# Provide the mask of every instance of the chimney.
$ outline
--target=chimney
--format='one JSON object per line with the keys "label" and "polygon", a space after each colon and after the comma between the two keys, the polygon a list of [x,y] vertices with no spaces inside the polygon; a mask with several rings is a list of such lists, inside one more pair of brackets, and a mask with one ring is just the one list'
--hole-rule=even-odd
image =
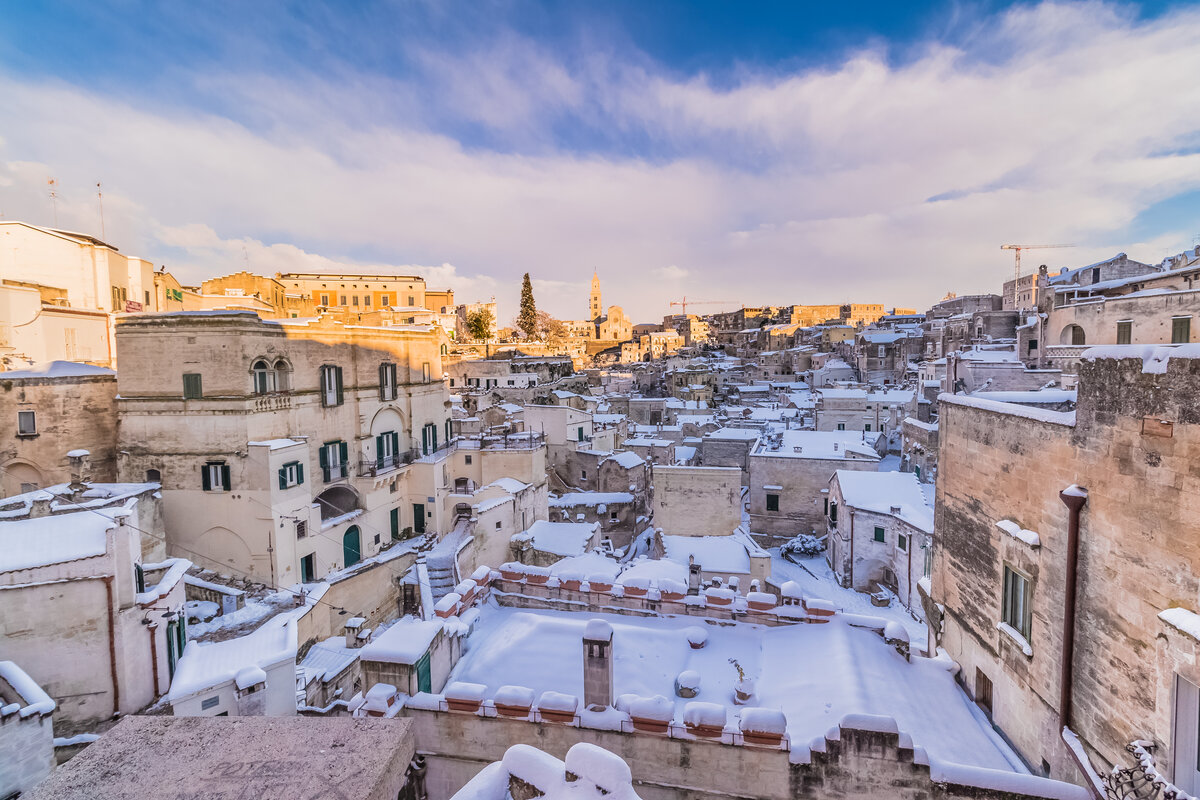
{"label": "chimney", "polygon": [[86,484],[90,479],[90,452],[84,448],[68,451],[67,456],[70,466],[71,480],[69,488],[73,494],[77,494],[86,488]]}
{"label": "chimney", "polygon": [[584,664],[584,704],[589,710],[600,711],[612,705],[613,699],[613,631],[611,625],[604,620],[592,619],[586,624],[583,636]]}
{"label": "chimney", "polygon": [[356,616],[346,621],[344,625],[345,648],[356,648],[362,645],[357,635],[362,631],[366,621],[364,617]]}
{"label": "chimney", "polygon": [[890,508],[890,513],[893,515],[899,515],[901,511],[901,507],[893,504]]}

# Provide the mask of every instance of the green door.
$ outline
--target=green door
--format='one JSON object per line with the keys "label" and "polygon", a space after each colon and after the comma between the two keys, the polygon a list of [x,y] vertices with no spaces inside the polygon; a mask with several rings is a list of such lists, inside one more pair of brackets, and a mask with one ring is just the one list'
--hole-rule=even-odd
{"label": "green door", "polygon": [[361,560],[361,545],[359,528],[356,526],[351,526],[345,533],[343,537],[344,565],[346,567],[352,566]]}
{"label": "green door", "polygon": [[423,692],[430,693],[432,689],[430,661],[430,655],[427,651],[419,660],[416,666],[417,670],[418,687],[418,691]]}
{"label": "green door", "polygon": [[392,508],[389,513],[391,538],[394,540],[400,540],[400,533],[399,508]]}
{"label": "green door", "polygon": [[424,534],[426,530],[425,523],[425,509],[424,504],[420,503],[413,504],[414,520],[413,530],[417,534]]}

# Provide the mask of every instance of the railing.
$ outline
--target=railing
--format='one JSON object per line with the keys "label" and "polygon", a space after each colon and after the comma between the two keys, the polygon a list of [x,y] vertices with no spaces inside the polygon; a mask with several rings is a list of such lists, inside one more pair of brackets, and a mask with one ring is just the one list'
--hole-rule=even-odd
{"label": "railing", "polygon": [[347,462],[346,464],[333,464],[322,467],[324,483],[328,483],[350,477],[350,466]]}
{"label": "railing", "polygon": [[404,452],[372,460],[363,460],[359,462],[358,471],[359,476],[370,476],[374,477],[392,472],[403,466],[410,464],[420,456],[417,450],[409,450]]}
{"label": "railing", "polygon": [[540,448],[545,442],[545,436],[538,432],[531,431],[500,436],[492,435],[485,435],[481,437],[455,439],[456,446],[461,449],[472,450],[531,450]]}

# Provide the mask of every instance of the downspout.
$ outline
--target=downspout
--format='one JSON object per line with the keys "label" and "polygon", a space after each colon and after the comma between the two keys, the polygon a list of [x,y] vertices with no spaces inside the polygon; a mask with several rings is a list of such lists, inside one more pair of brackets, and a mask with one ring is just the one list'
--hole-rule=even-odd
{"label": "downspout", "polygon": [[854,512],[852,508],[848,508],[848,512],[850,524],[850,558],[849,581],[849,588],[854,589],[854,573],[855,569],[854,554]]}
{"label": "downspout", "polygon": [[154,693],[156,699],[159,695],[160,677],[159,663],[157,653],[157,643],[156,636],[158,625],[152,624],[147,627],[150,640],[150,651],[152,666]]}
{"label": "downspout", "polygon": [[117,612],[114,601],[113,576],[102,576],[105,585],[109,612],[108,636],[109,642],[109,650],[113,689],[113,717],[120,714],[120,684],[118,672],[116,640],[115,628],[117,619]]}
{"label": "downspout", "polygon": [[[1066,553],[1063,623],[1060,676],[1059,717],[1059,727],[1065,742],[1069,728],[1072,706],[1073,664],[1080,513],[1088,498],[1087,489],[1074,484],[1060,492],[1060,498],[1069,511],[1069,521]],[[1092,779],[1095,771],[1083,759],[1082,748],[1076,749],[1068,744],[1067,751],[1078,768],[1085,777],[1089,793],[1098,800],[1103,800],[1103,796],[1099,794]]]}

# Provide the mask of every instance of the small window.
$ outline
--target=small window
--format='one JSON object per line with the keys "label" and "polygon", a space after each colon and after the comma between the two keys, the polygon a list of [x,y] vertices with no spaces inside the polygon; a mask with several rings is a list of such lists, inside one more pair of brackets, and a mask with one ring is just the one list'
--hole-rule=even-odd
{"label": "small window", "polygon": [[1116,344],[1131,344],[1131,333],[1132,321],[1122,321],[1117,323]]}
{"label": "small window", "polygon": [[837,423],[837,430],[839,431],[843,431],[846,429],[845,424],[844,422],[841,422]]}
{"label": "small window", "polygon": [[323,406],[332,407],[341,405],[344,399],[343,388],[342,368],[334,365],[322,365],[320,369],[321,401]]}
{"label": "small window", "polygon": [[1027,352],[1031,353],[1037,350],[1038,344],[1036,339],[1031,339],[1028,341]]}
{"label": "small window", "polygon": [[230,467],[225,462],[217,461],[209,461],[202,466],[202,490],[208,492],[226,492],[231,490],[231,482]]}
{"label": "small window", "polygon": [[385,402],[395,400],[397,396],[397,366],[393,363],[386,362],[381,364],[379,368],[380,390],[380,399]]}
{"label": "small window", "polygon": [[416,305],[415,298],[412,294],[407,297],[407,306],[412,307]]}
{"label": "small window", "polygon": [[766,496],[766,510],[769,512],[779,512],[779,494],[768,493]]}
{"label": "small window", "polygon": [[885,528],[880,526],[874,526],[874,541],[879,542],[885,542],[886,536]]}
{"label": "small window", "polygon": [[215,707],[219,704],[220,700],[219,696],[213,696],[202,700],[201,705],[202,710],[207,710]]}
{"label": "small window", "polygon": [[465,458],[465,464],[467,465],[471,465],[472,463],[472,455],[466,453]]}
{"label": "small window", "polygon": [[315,579],[315,554],[309,554],[301,558],[300,562],[301,574],[301,583],[312,583]]}
{"label": "small window", "polygon": [[864,431],[867,432],[871,432],[871,424],[867,422],[864,426]]}
{"label": "small window", "polygon": [[580,472],[581,477],[582,481],[587,479],[587,474],[586,470],[581,469]]}
{"label": "small window", "polygon": [[1178,317],[1172,319],[1172,343],[1186,343],[1190,342],[1190,318],[1186,317]]}
{"label": "small window", "polygon": [[36,436],[37,432],[35,411],[31,410],[26,410],[22,411],[18,411],[18,436]]}
{"label": "small window", "polygon": [[381,295],[381,305],[386,307],[391,305],[390,295],[386,294]]}
{"label": "small window", "polygon": [[1005,564],[1004,569],[1004,577],[1002,611],[1002,621],[1017,631],[1028,641],[1031,635],[1032,610],[1031,605],[1031,581],[1027,576]]}
{"label": "small window", "polygon": [[838,506],[837,502],[830,502],[829,507],[829,521],[832,526],[836,527],[838,519]]}
{"label": "small window", "polygon": [[326,483],[348,477],[349,472],[348,463],[348,444],[344,441],[331,441],[323,444],[318,451],[323,478]]}
{"label": "small window", "polygon": [[320,294],[320,305],[325,307],[329,306],[329,294]]}
{"label": "small window", "polygon": [[422,364],[422,380],[425,382],[429,382],[431,374],[431,367],[428,361]]}
{"label": "small window", "polygon": [[502,522],[498,520],[495,524],[495,529],[497,530],[501,530],[502,528]]}
{"label": "small window", "polygon": [[903,534],[898,534],[897,545],[900,551],[907,551],[908,547],[908,537]]}
{"label": "small window", "polygon": [[344,307],[345,306],[347,305],[347,296],[343,294],[344,295],[340,295],[340,305]]}
{"label": "small window", "polygon": [[183,373],[183,397],[185,400],[190,399],[198,399],[202,397],[202,384],[201,375],[197,373]]}
{"label": "small window", "polygon": [[279,487],[281,490],[297,486],[304,483],[304,472],[303,465],[297,461],[284,464],[279,470],[278,475]]}
{"label": "small window", "polygon": [[356,307],[359,306],[359,296],[354,294],[351,298],[352,301],[352,305]]}
{"label": "small window", "polygon": [[307,537],[307,520],[298,520],[295,525],[295,532],[297,540]]}
{"label": "small window", "polygon": [[363,299],[363,304],[366,308],[371,306],[371,299],[370,295],[366,295]]}

